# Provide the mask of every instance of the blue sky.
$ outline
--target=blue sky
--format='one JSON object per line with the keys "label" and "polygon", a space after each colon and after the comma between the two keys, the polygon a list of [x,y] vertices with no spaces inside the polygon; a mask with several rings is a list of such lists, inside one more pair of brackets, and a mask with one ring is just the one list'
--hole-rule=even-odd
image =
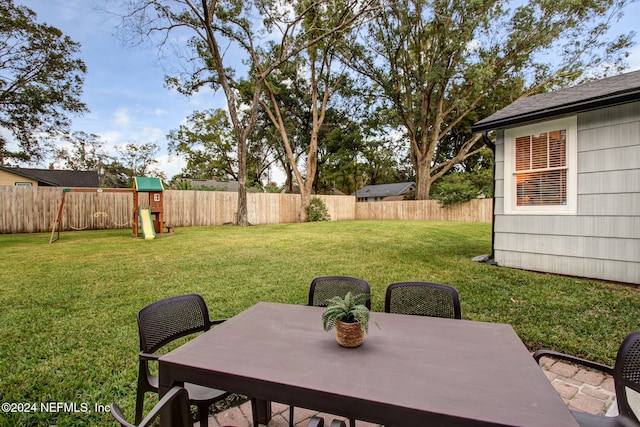
{"label": "blue sky", "polygon": [[[135,47],[124,46],[116,35],[117,18],[110,16],[99,10],[99,5],[109,3],[92,0],[14,0],[16,4],[26,5],[37,13],[39,22],[45,22],[58,28],[81,45],[80,58],[84,60],[88,69],[85,79],[83,99],[91,112],[73,119],[72,130],[99,135],[110,151],[116,146],[131,143],[144,143],[153,142],[161,146],[160,167],[168,179],[179,173],[184,164],[182,159],[168,155],[166,135],[173,129],[177,129],[192,112],[209,108],[222,108],[226,105],[222,95],[208,90],[188,98],[164,87],[165,64],[158,60],[158,51],[151,44]],[[640,1],[627,6],[625,18],[615,27],[621,32],[638,29],[637,20],[640,15]],[[636,45],[629,60],[630,70],[640,70],[640,46]],[[281,173],[274,172],[272,178],[281,184]]]}
{"label": "blue sky", "polygon": [[161,146],[160,168],[169,179],[180,171],[185,162],[175,156],[169,156],[166,150],[167,145],[166,136],[170,130],[178,128],[193,111],[226,106],[222,95],[207,91],[188,98],[164,87],[165,64],[159,62],[157,49],[151,44],[134,47],[123,45],[116,34],[117,18],[111,17],[97,8],[98,2],[83,0],[14,0],[18,4],[23,4],[38,13],[38,22],[45,22],[58,28],[82,46],[79,56],[88,65],[82,97],[91,112],[81,116],[73,116],[72,130],[98,134],[105,143],[110,152],[113,147],[129,143],[144,143],[153,142]]}

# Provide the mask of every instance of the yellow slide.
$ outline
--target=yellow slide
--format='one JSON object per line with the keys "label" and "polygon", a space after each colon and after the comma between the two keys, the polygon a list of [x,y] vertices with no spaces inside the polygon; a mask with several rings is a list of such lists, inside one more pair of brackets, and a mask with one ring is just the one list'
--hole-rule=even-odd
{"label": "yellow slide", "polygon": [[139,207],[140,228],[143,238],[146,240],[155,239],[156,235],[151,213],[150,208],[145,208]]}

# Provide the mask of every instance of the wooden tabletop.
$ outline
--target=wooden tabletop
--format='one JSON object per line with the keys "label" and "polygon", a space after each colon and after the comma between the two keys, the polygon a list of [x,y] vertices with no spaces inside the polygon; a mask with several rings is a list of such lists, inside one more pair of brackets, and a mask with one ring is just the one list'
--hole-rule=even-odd
{"label": "wooden tabletop", "polygon": [[190,382],[238,393],[266,401],[275,401],[389,426],[443,425],[450,426],[467,426],[578,427],[577,423],[510,325],[373,312],[364,345],[355,349],[342,348],[336,343],[334,331],[326,332],[322,329],[321,315],[324,308],[270,303],[260,303],[160,358],[160,392],[168,390],[174,383]]}

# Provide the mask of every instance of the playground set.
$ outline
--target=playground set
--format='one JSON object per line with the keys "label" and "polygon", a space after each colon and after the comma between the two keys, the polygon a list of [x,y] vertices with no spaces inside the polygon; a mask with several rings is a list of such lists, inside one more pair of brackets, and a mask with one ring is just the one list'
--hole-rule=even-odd
{"label": "playground set", "polygon": [[[50,240],[50,244],[59,239],[61,228],[63,210],[67,194],[72,192],[81,193],[85,193],[89,192],[96,193],[133,192],[133,209],[132,232],[132,237],[142,237],[146,240],[154,239],[158,234],[162,234],[166,230],[168,234],[174,231],[174,227],[166,226],[164,220],[164,189],[161,178],[134,177],[133,189],[79,188],[64,188],[56,219],[53,225]],[[148,193],[149,204],[145,207],[140,204],[140,193]]]}

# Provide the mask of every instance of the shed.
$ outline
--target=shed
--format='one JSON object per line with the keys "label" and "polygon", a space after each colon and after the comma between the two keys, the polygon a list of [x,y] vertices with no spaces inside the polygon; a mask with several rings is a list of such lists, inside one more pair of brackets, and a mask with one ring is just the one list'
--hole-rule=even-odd
{"label": "shed", "polygon": [[640,70],[522,99],[473,125],[473,132],[495,131],[495,199],[492,255],[497,265],[536,271],[638,284],[640,280]]}

